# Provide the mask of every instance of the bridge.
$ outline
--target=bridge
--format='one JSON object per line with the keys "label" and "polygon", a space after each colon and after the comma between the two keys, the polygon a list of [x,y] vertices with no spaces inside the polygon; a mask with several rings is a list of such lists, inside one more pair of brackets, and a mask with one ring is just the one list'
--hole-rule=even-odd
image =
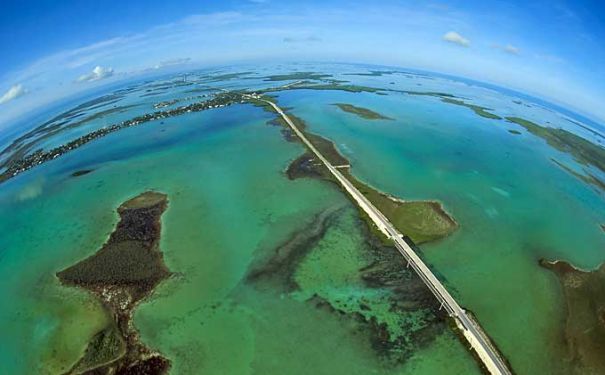
{"label": "bridge", "polygon": [[491,343],[487,335],[476,320],[472,319],[466,311],[460,306],[407,242],[385,216],[346,178],[324,157],[296,126],[280,107],[271,101],[263,99],[257,95],[244,94],[244,99],[256,99],[268,104],[278,113],[309,150],[321,161],[332,175],[342,186],[355,202],[370,218],[379,229],[383,233],[394,242],[395,247],[401,254],[440,303],[454,321],[462,334],[490,374],[497,375],[508,375],[512,374],[505,362]]}

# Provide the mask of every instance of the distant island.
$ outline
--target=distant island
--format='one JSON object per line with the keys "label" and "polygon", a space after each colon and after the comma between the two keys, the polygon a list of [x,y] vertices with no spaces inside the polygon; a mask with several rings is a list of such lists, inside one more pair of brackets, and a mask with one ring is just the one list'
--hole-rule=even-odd
{"label": "distant island", "polygon": [[394,120],[388,117],[366,108],[355,106],[351,104],[341,103],[334,103],[333,105],[341,109],[342,111],[354,114],[362,118],[370,120]]}
{"label": "distant island", "polygon": [[[388,195],[357,179],[350,171],[350,162],[337,149],[333,142],[323,137],[308,131],[304,121],[292,114],[287,115],[322,154],[334,165],[339,167],[342,174],[380,210],[384,213],[394,226],[417,244],[440,239],[448,236],[458,228],[458,223],[449,215],[440,202],[429,200],[407,201]],[[292,179],[302,177],[315,177],[335,182],[330,173],[309,152],[305,153],[291,163],[287,170],[288,177]],[[384,235],[361,210],[360,217],[367,222],[369,228],[376,237],[382,239],[385,243],[390,244]],[[278,117],[273,121],[284,127],[285,139],[297,141],[296,137],[292,136],[288,126],[282,118]],[[252,99],[253,103],[269,112],[273,112],[271,106],[262,101]]]}

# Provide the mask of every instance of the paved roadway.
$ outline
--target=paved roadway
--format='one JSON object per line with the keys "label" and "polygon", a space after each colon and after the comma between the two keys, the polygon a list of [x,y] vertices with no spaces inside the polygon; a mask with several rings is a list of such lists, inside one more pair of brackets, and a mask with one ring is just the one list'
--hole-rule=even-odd
{"label": "paved roadway", "polygon": [[[402,236],[382,213],[347,179],[322,155],[295,125],[287,115],[274,103],[270,101],[259,99],[271,105],[309,149],[315,154],[360,207],[364,210],[383,233],[389,238],[393,240],[397,249],[414,269],[419,276],[447,311],[451,317],[455,319],[457,325],[462,332],[485,366],[491,374],[506,375],[512,374],[506,364],[489,342],[487,336],[478,323],[470,319],[466,312],[458,304],[432,272],[418,256],[409,244],[404,240]],[[245,96],[249,99],[255,97]]]}

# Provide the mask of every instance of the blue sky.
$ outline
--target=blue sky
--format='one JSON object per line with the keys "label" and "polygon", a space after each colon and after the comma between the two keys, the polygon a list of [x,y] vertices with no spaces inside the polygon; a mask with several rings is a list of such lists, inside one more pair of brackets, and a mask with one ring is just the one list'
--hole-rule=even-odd
{"label": "blue sky", "polygon": [[63,0],[23,1],[3,0],[0,19],[0,129],[31,109],[106,83],[135,76],[144,72],[186,62],[202,66],[259,61],[331,61],[373,63],[423,69],[486,81],[540,96],[605,123],[605,4],[595,1],[514,1],[308,1],[260,0],[230,1],[161,1],[153,0],[115,1]]}

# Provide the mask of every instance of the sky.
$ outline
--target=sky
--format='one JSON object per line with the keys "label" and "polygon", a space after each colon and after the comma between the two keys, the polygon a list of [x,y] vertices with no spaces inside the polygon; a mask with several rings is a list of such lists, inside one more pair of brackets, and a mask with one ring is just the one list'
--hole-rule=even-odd
{"label": "sky", "polygon": [[0,17],[0,130],[7,128],[25,114],[59,100],[102,85],[170,67],[212,66],[246,63],[313,61],[365,63],[413,68],[460,76],[511,88],[555,102],[605,124],[605,2],[598,0],[472,0],[430,1],[252,0],[204,1],[112,0],[3,0]]}

